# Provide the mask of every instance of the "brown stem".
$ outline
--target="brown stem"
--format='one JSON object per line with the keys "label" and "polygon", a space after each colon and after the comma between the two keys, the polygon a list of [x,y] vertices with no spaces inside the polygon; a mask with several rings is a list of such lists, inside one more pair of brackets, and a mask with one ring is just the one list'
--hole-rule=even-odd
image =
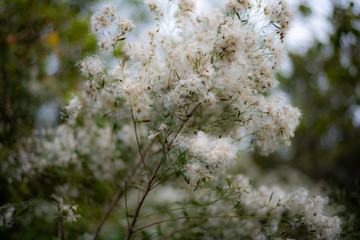
{"label": "brown stem", "polygon": [[58,230],[57,234],[58,240],[64,240],[64,234],[63,221],[63,217],[60,213],[58,221]]}
{"label": "brown stem", "polygon": [[170,143],[167,142],[167,137],[165,140],[165,148],[163,154],[160,159],[147,185],[144,193],[140,201],[137,206],[135,211],[130,225],[128,231],[126,238],[126,240],[130,240],[131,237],[134,232],[134,227],[136,223],[140,210],[148,194],[152,189],[152,185],[161,166],[168,153],[171,148],[172,145],[176,139],[178,135],[179,134],[186,123],[192,115],[201,104],[202,103],[198,103],[189,114],[186,115],[186,117],[175,134],[174,137]]}
{"label": "brown stem", "polygon": [[120,188],[114,197],[113,200],[110,205],[108,205],[101,220],[100,221],[93,236],[93,239],[95,240],[98,236],[104,224],[108,217],[115,207],[119,201],[126,190],[127,188],[127,183],[131,181],[137,170],[141,162],[140,160],[135,166],[127,177],[123,184],[120,187]]}
{"label": "brown stem", "polygon": [[[95,240],[98,236],[102,228],[108,217],[115,207],[121,198],[124,193],[127,189],[127,186],[135,175],[142,161],[138,160],[134,167],[129,174],[122,185],[120,187],[118,191],[114,197],[113,196],[113,200],[110,205],[108,205],[93,235],[93,239]],[[145,151],[145,155],[149,156],[148,153],[152,147],[155,141],[155,138],[150,144]]]}
{"label": "brown stem", "polygon": [[144,157],[144,156],[141,149],[140,143],[138,137],[137,126],[135,116],[134,118],[132,107],[131,108],[131,115],[134,127],[135,134],[136,140],[137,145],[138,149],[141,159],[144,169],[149,180],[150,177],[149,174]]}
{"label": "brown stem", "polygon": [[130,225],[128,231],[126,238],[126,240],[129,240],[133,232],[134,227],[137,220],[138,215],[142,205],[143,204],[146,197],[150,191],[151,190],[152,182],[154,181],[157,174],[166,155],[166,150],[165,150],[156,167],[146,187],[146,189],[140,201],[137,206]]}
{"label": "brown stem", "polygon": [[185,118],[182,122],[182,123],[177,131],[174,136],[169,145],[170,146],[172,145],[181,131],[185,125],[186,123],[201,104],[202,103],[198,103],[192,110],[189,114],[187,114]]}

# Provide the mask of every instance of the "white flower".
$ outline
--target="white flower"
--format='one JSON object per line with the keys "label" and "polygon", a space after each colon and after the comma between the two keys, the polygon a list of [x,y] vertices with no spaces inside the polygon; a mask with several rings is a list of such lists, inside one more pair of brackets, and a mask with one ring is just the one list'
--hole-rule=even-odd
{"label": "white flower", "polygon": [[80,100],[76,95],[69,103],[68,106],[65,107],[67,111],[70,115],[72,119],[76,119],[79,114],[83,108],[83,107]]}
{"label": "white flower", "polygon": [[105,38],[104,38],[98,42],[98,44],[100,51],[107,51],[112,50],[113,46],[115,45],[115,41],[113,36],[110,35]]}
{"label": "white flower", "polygon": [[244,11],[242,10],[250,9],[253,5],[251,0],[229,0],[227,4],[227,8],[235,12]]}
{"label": "white flower", "polygon": [[133,31],[135,29],[135,25],[131,23],[131,21],[127,19],[121,18],[118,22],[118,27],[121,31],[120,36],[124,36],[127,32]]}
{"label": "white flower", "polygon": [[83,76],[91,78],[100,77],[104,74],[104,65],[100,58],[96,57],[87,57],[79,63]]}
{"label": "white flower", "polygon": [[233,142],[233,140],[229,137],[215,138],[217,137],[210,136],[201,131],[199,131],[194,137],[188,138],[182,138],[178,140],[179,145],[187,149],[195,156],[200,158],[204,160],[207,168],[213,169],[220,168],[229,164],[229,163],[237,158],[237,146]]}
{"label": "white flower", "polygon": [[105,5],[101,10],[94,14],[91,18],[91,25],[94,32],[96,32],[105,28],[109,28],[111,24],[112,19],[116,16],[116,12],[114,6],[110,5]]}

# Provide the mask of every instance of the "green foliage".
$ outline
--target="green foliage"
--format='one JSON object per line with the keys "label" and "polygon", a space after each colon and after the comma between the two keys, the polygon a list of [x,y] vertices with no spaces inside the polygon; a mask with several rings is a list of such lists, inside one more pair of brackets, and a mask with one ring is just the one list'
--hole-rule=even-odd
{"label": "green foliage", "polygon": [[[16,141],[19,136],[27,135],[34,127],[40,106],[45,103],[59,100],[63,103],[62,94],[76,87],[78,80],[78,71],[75,67],[75,60],[81,58],[86,51],[87,55],[95,50],[95,39],[88,34],[88,17],[81,17],[78,13],[87,7],[84,1],[62,1],[58,0],[46,1],[7,1],[2,2],[0,6],[0,35],[0,60],[2,80],[0,84],[0,92],[2,97],[0,108],[2,109],[0,117],[0,141],[3,146],[11,147]],[[58,61],[58,67],[54,67],[49,73],[50,56],[54,56],[54,61]]]}
{"label": "green foliage", "polygon": [[[94,52],[96,44],[95,38],[89,35],[88,24],[89,20],[89,1],[73,1],[51,0],[46,1],[24,0],[5,0],[0,2],[0,94],[1,98],[0,103],[0,164],[7,160],[9,156],[21,143],[20,139],[29,135],[36,127],[45,127],[43,122],[39,123],[39,109],[46,104],[54,102],[64,104],[64,93],[72,91],[77,88],[79,73],[75,66],[77,60],[84,57],[84,53],[89,54]],[[16,202],[34,198],[38,201],[46,200],[53,190],[53,178],[61,179],[62,173],[48,170],[53,173],[48,175],[45,173],[28,180],[29,182],[19,182],[10,184],[2,173],[0,179],[0,206],[10,202],[17,204],[16,218],[24,221],[16,221],[10,229],[0,228],[0,239],[52,239],[56,234],[57,228],[55,220],[53,226],[43,224],[42,220],[35,217],[32,222],[27,222],[26,214],[34,214],[35,204],[28,204],[24,206]],[[57,66],[50,67],[51,55],[58,62]],[[80,15],[79,13],[84,11],[88,14]],[[41,118],[47,118],[50,116],[41,116]]]}

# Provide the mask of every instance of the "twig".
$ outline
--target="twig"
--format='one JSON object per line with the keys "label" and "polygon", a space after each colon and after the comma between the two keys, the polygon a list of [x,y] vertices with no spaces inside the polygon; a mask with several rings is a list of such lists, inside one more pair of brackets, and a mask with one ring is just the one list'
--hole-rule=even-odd
{"label": "twig", "polygon": [[189,114],[186,115],[186,117],[182,122],[182,123],[170,143],[166,142],[168,138],[165,139],[164,148],[165,148],[161,157],[146,187],[146,189],[140,201],[137,206],[133,216],[126,238],[126,240],[129,240],[134,232],[134,227],[136,223],[140,210],[148,194],[152,189],[152,185],[160,168],[170,149],[176,138],[186,123],[192,115],[201,104],[202,103],[198,103]]}
{"label": "twig", "polygon": [[145,199],[149,192],[150,192],[152,183],[154,180],[158,172],[163,161],[166,156],[166,153],[167,149],[165,149],[162,156],[161,157],[148,183],[145,191],[141,199],[136,208],[134,215],[127,233],[126,240],[128,240],[130,239],[133,232],[134,227],[137,220],[138,215],[143,203],[144,203]]}
{"label": "twig", "polygon": [[[98,236],[104,224],[108,217],[119,201],[126,190],[126,184],[122,184],[124,185],[121,185],[118,191],[114,197],[112,202],[106,209],[103,216],[98,225],[94,234],[93,235],[93,239],[95,240]],[[130,183],[132,179],[135,175],[141,163],[141,160],[138,160],[134,167],[129,174],[125,180],[124,183]],[[152,147],[156,139],[153,139],[153,140],[149,145],[145,151],[145,155],[149,155],[147,154]]]}
{"label": "twig", "polygon": [[138,149],[141,159],[145,172],[149,180],[150,177],[149,174],[144,158],[144,156],[141,149],[140,143],[138,137],[137,127],[136,120],[133,114],[133,110],[131,106],[131,115],[134,127],[135,134],[136,140],[137,145]]}
{"label": "twig", "polygon": [[132,170],[126,179],[124,184],[121,185],[120,188],[113,199],[113,200],[109,206],[106,209],[102,218],[99,223],[93,236],[93,239],[95,240],[98,236],[105,222],[112,211],[115,207],[126,190],[127,186],[127,184],[125,183],[131,182],[132,179],[138,169],[138,168],[141,163],[141,161],[139,161]]}
{"label": "twig", "polygon": [[[127,196],[127,192],[125,189],[124,194],[125,192],[125,202],[126,214],[126,218],[128,226],[128,228],[130,224],[128,216],[129,215],[128,212]],[[125,182],[126,190],[127,188],[128,184],[126,180]]]}
{"label": "twig", "polygon": [[182,123],[179,128],[177,132],[175,134],[173,138],[169,144],[170,147],[174,142],[186,123],[197,109],[201,104],[202,103],[198,103],[193,109],[190,113],[191,114],[187,114],[185,118],[182,122]]}
{"label": "twig", "polygon": [[58,224],[58,230],[57,234],[58,240],[64,240],[64,234],[63,221],[63,217],[60,213],[59,215]]}
{"label": "twig", "polygon": [[175,171],[173,171],[173,172],[169,174],[162,179],[160,181],[160,178],[156,179],[158,180],[154,182],[151,187],[151,190],[157,187],[157,186],[165,181],[174,174],[177,172]]}
{"label": "twig", "polygon": [[187,216],[172,218],[159,221],[146,225],[135,230],[134,232],[137,232],[149,227],[159,224],[171,221],[175,221],[183,219],[199,219],[218,218],[230,218],[249,219],[268,219],[266,220],[280,219],[285,220],[281,218],[270,217],[262,216],[245,216],[235,215],[231,216],[227,215],[216,216],[200,215],[198,216]]}

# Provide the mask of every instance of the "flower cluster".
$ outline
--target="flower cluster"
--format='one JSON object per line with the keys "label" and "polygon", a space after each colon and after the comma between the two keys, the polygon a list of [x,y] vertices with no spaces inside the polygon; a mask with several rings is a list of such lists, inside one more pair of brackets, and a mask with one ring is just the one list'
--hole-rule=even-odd
{"label": "flower cluster", "polygon": [[[319,196],[310,197],[309,193],[306,189],[302,188],[290,193],[286,193],[283,189],[276,185],[269,187],[263,185],[258,188],[256,188],[249,184],[250,180],[246,177],[242,175],[235,176],[233,188],[239,189],[240,193],[240,202],[246,206],[245,210],[248,215],[259,216],[267,216],[270,220],[270,226],[261,235],[265,237],[270,234],[274,234],[278,231],[282,218],[292,216],[292,224],[298,227],[304,224],[306,224],[310,232],[315,232],[315,239],[334,239],[338,237],[341,231],[341,220],[337,217],[329,217],[324,214],[324,208],[327,203],[327,198]],[[260,224],[255,223],[253,226],[257,228]],[[257,233],[259,232],[259,229],[252,229]]]}
{"label": "flower cluster", "polygon": [[108,5],[105,6],[99,11],[92,16],[91,21],[92,28],[95,33],[100,32],[102,35],[102,37],[98,44],[100,49],[105,51],[113,49],[117,42],[125,37],[126,33],[132,31],[135,27],[130,21],[126,19],[121,17],[115,10],[114,6]]}
{"label": "flower cluster", "polygon": [[[41,167],[35,167],[33,159],[28,161],[26,169],[38,170],[67,169],[59,173],[62,182],[56,183],[68,188],[60,197],[54,196],[59,215],[70,221],[76,221],[79,216],[75,214],[77,206],[64,204],[64,199],[73,196],[81,199],[78,194],[68,195],[70,187],[78,192],[83,188],[91,192],[90,196],[98,196],[96,185],[102,185],[107,193],[116,191],[115,197],[94,197],[91,201],[85,200],[83,204],[108,204],[92,238],[96,238],[110,213],[125,194],[125,206],[118,210],[120,228],[126,232],[127,225],[127,239],[146,228],[166,221],[159,221],[136,229],[135,225],[142,214],[141,209],[150,191],[167,181],[173,180],[177,187],[182,176],[191,188],[191,193],[199,189],[209,194],[208,203],[191,208],[206,207],[208,216],[201,212],[196,216],[191,216],[183,209],[184,216],[174,215],[169,219],[205,219],[198,224],[208,224],[214,229],[223,228],[217,233],[202,233],[205,239],[235,239],[241,236],[256,239],[265,239],[277,236],[284,223],[283,218],[288,217],[296,229],[305,224],[309,232],[314,231],[315,237],[333,239],[340,233],[340,218],[326,216],[322,211],[327,199],[322,197],[309,198],[307,190],[301,189],[290,194],[278,186],[254,188],[244,176],[229,177],[227,187],[221,187],[228,166],[232,166],[241,159],[238,154],[246,148],[267,155],[282,146],[288,146],[301,117],[300,111],[295,107],[284,103],[285,99],[274,95],[272,91],[278,84],[275,75],[283,58],[283,42],[291,17],[286,2],[280,0],[275,3],[258,0],[230,0],[220,9],[215,9],[204,12],[196,11],[196,1],[186,0],[169,1],[168,9],[163,9],[160,1],[151,0],[146,2],[158,23],[136,41],[129,41],[128,35],[135,27],[130,20],[120,17],[113,6],[105,6],[95,13],[91,19],[92,30],[99,38],[99,48],[112,56],[114,61],[106,61],[96,56],[84,58],[78,65],[85,80],[81,94],[76,94],[64,109],[66,118],[51,135],[38,142]],[[232,222],[221,222],[221,218],[230,218]],[[84,216],[93,219],[99,213]],[[201,231],[191,225],[189,231]],[[156,201],[155,209],[159,208],[160,201]],[[164,203],[178,198],[168,198]],[[231,224],[242,227],[234,227],[229,230]],[[166,15],[168,20],[161,21]]]}
{"label": "flower cluster", "polygon": [[193,157],[186,166],[186,170],[190,175],[195,174],[196,178],[199,179],[203,178],[207,179],[211,178],[213,172],[217,170],[225,167],[237,158],[237,147],[232,138],[228,137],[217,138],[210,136],[203,132],[199,131],[196,136],[189,138],[184,137],[179,139],[180,147],[189,151]]}
{"label": "flower cluster", "polygon": [[[226,111],[234,116],[221,120],[224,125],[227,121],[226,131],[232,136],[240,128],[246,129],[247,134],[254,137],[253,146],[259,148],[262,153],[267,154],[275,150],[281,145],[288,145],[299,122],[300,113],[298,109],[267,96],[268,92],[279,84],[273,75],[281,62],[283,49],[281,41],[282,35],[278,33],[278,28],[287,29],[282,19],[286,17],[290,19],[285,2],[280,1],[278,5],[254,4],[249,1],[230,1],[224,10],[229,11],[230,16],[218,10],[197,15],[193,1],[179,1],[174,17],[178,30],[170,30],[172,35],[158,24],[156,31],[149,31],[144,41],[126,44],[124,57],[119,61],[121,66],[108,74],[105,81],[96,83],[92,82],[85,89],[86,94],[99,96],[103,92],[110,93],[113,102],[119,98],[124,99],[127,107],[137,117],[151,118],[156,106],[163,106],[163,109],[181,111],[192,103],[202,103],[205,112],[208,105],[213,115],[222,114]],[[92,24],[95,32],[110,28],[111,22],[119,18],[112,7],[106,6],[92,17]],[[85,76],[93,76],[98,79],[99,74],[104,72],[101,61],[96,67],[91,64],[101,60],[92,58],[81,61],[82,71]],[[116,36],[120,31],[121,36],[133,28],[119,24],[115,35],[110,36],[114,41],[124,41]],[[160,6],[153,1],[147,3],[154,12]],[[260,28],[257,19],[265,19]],[[281,22],[280,26],[274,26],[274,22]],[[198,121],[212,121],[212,118]],[[218,127],[218,131],[224,131]]]}
{"label": "flower cluster", "polygon": [[64,217],[65,217],[66,221],[71,222],[77,221],[77,218],[81,217],[79,216],[81,215],[76,215],[75,212],[77,209],[77,205],[72,205],[64,204],[64,202],[63,198],[53,194],[52,197],[55,201],[56,204],[58,208],[59,214]]}

